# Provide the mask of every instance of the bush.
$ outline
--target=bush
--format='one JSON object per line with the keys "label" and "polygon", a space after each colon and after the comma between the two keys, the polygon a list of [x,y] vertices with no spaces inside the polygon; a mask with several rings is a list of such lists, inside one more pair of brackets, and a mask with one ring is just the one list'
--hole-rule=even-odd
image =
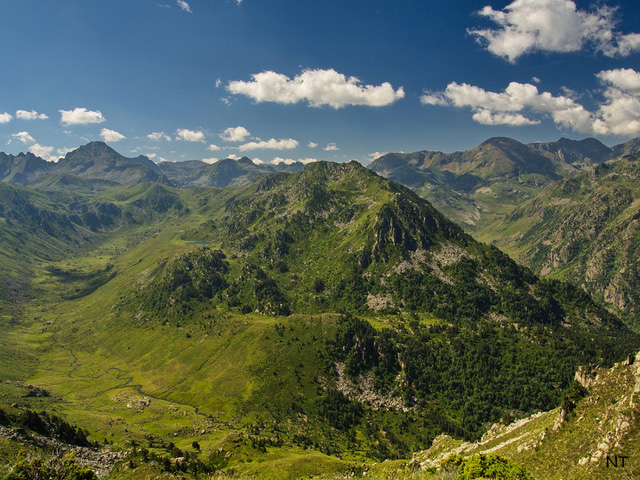
{"label": "bush", "polygon": [[492,454],[488,455],[480,454],[465,458],[458,454],[450,456],[441,462],[441,468],[446,471],[450,471],[457,469],[458,475],[457,480],[482,480],[486,479],[507,480],[531,480],[532,478],[524,466],[511,461],[501,456]]}
{"label": "bush", "polygon": [[90,469],[82,466],[77,463],[73,454],[68,454],[61,458],[53,456],[48,458],[38,457],[27,458],[22,456],[11,469],[10,473],[4,477],[4,480],[41,480],[45,479],[52,480],[98,480],[97,475]]}

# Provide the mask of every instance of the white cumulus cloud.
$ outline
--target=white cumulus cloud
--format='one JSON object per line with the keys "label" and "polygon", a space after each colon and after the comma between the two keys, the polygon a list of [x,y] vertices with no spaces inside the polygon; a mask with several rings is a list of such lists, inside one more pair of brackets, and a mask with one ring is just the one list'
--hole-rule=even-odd
{"label": "white cumulus cloud", "polygon": [[205,142],[205,136],[202,131],[194,131],[187,129],[179,129],[176,131],[177,135],[176,140],[181,140],[191,142]]}
{"label": "white cumulus cloud", "polygon": [[100,135],[102,139],[106,142],[117,142],[125,139],[126,137],[122,134],[116,131],[110,129],[104,128],[101,131]]}
{"label": "white cumulus cloud", "polygon": [[44,146],[36,143],[31,145],[28,150],[33,154],[47,161],[52,162],[57,162],[60,156],[56,155],[51,155],[55,147],[49,146]]}
{"label": "white cumulus cloud", "polygon": [[163,132],[153,132],[147,135],[147,136],[150,140],[157,141],[163,140],[167,141],[171,141],[171,137],[165,133]]}
{"label": "white cumulus cloud", "polygon": [[25,131],[10,135],[14,138],[20,141],[21,143],[26,144],[31,144],[35,143],[35,139],[27,132]]}
{"label": "white cumulus cloud", "polygon": [[35,110],[28,111],[24,110],[17,110],[16,113],[16,118],[24,120],[34,120],[39,119],[41,120],[48,119],[48,116],[45,114],[36,112]]}
{"label": "white cumulus cloud", "polygon": [[368,153],[368,158],[369,162],[372,162],[378,158],[382,156],[387,154],[389,152],[374,152],[369,154]]}
{"label": "white cumulus cloud", "polygon": [[222,149],[217,145],[213,144],[211,144],[206,148],[210,151],[218,151]]}
{"label": "white cumulus cloud", "polygon": [[495,10],[490,6],[486,6],[477,13],[499,25],[494,29],[468,29],[470,33],[493,54],[505,58],[510,62],[515,62],[520,56],[535,52],[576,52],[588,46],[610,57],[627,55],[640,49],[640,35],[634,33],[623,35],[615,30],[616,22],[615,15],[616,9],[606,6],[602,6],[590,12],[578,9],[572,0],[515,0],[502,10]]}
{"label": "white cumulus cloud", "polygon": [[308,147],[312,149],[318,147],[318,143],[316,143],[311,141],[308,143]]}
{"label": "white cumulus cloud", "polygon": [[277,140],[273,138],[266,141],[261,140],[250,142],[243,144],[238,147],[239,151],[244,152],[244,151],[261,149],[284,150],[295,149],[298,145],[298,141],[290,138],[288,139],[283,139]]}
{"label": "white cumulus cloud", "polygon": [[337,147],[336,143],[332,142],[330,142],[327,146],[322,149],[325,151],[337,151],[341,150]]}
{"label": "white cumulus cloud", "polygon": [[506,113],[496,113],[489,110],[481,109],[474,113],[472,117],[474,121],[484,125],[505,125],[516,126],[535,125],[541,122],[538,120],[532,120],[527,118],[520,114]]}
{"label": "white cumulus cloud", "polygon": [[282,163],[286,165],[290,165],[296,163],[296,160],[289,158],[285,158],[277,157],[273,159],[271,163],[275,165],[281,164]]}
{"label": "white cumulus cloud", "polygon": [[63,157],[68,153],[74,150],[74,148],[64,147],[60,148],[58,148],[56,152],[58,157]]}
{"label": "white cumulus cloud", "polygon": [[246,140],[246,138],[250,136],[250,132],[246,128],[242,126],[238,126],[234,127],[230,127],[224,130],[222,134],[218,135],[221,139],[227,142],[242,142]]}
{"label": "white cumulus cloud", "polygon": [[636,95],[640,95],[640,73],[635,71],[632,69],[616,69],[610,70],[602,71],[596,75],[600,80],[606,83],[609,83],[613,86],[619,89]]}
{"label": "white cumulus cloud", "polygon": [[605,101],[600,107],[597,113],[597,118],[593,125],[595,134],[612,135],[640,135],[640,73],[630,69],[603,70],[596,75],[604,84],[609,84],[604,93]]}
{"label": "white cumulus cloud", "polygon": [[545,118],[551,118],[559,127],[581,133],[600,135],[610,135],[631,136],[640,135],[640,73],[632,69],[601,70],[596,76],[605,86],[601,91],[602,99],[597,107],[590,111],[579,103],[577,93],[568,89],[564,90],[566,94],[555,96],[548,92],[540,92],[535,85],[511,82],[503,92],[491,92],[476,86],[451,82],[443,92],[430,93],[423,96],[421,100],[424,105],[442,105],[471,109],[473,121],[486,125],[526,126],[539,124]]}
{"label": "white cumulus cloud", "polygon": [[404,91],[402,87],[395,90],[387,81],[379,86],[363,85],[357,77],[348,77],[331,69],[325,70],[321,69],[311,70],[304,71],[292,79],[284,75],[271,71],[267,71],[252,75],[252,80],[247,82],[241,81],[230,81],[226,88],[230,93],[248,96],[257,102],[272,102],[284,104],[294,104],[306,100],[311,107],[318,107],[328,105],[336,109],[351,105],[384,106],[394,103],[396,100],[404,98]]}
{"label": "white cumulus cloud", "polygon": [[213,157],[209,158],[203,158],[202,160],[204,163],[211,164],[217,163],[220,159],[218,158]]}
{"label": "white cumulus cloud", "polygon": [[66,125],[76,125],[89,124],[102,123],[106,120],[100,111],[90,111],[83,107],[81,108],[76,108],[72,110],[58,110],[61,114],[61,122]]}
{"label": "white cumulus cloud", "polygon": [[181,10],[188,12],[188,13],[192,13],[192,11],[189,4],[186,1],[182,0],[177,0],[177,3]]}
{"label": "white cumulus cloud", "polygon": [[[513,82],[502,92],[491,92],[470,84],[451,82],[443,92],[428,95],[429,99],[421,98],[422,103],[426,105],[448,105],[460,108],[469,107],[473,112],[473,118],[476,122],[487,125],[502,125],[517,126],[532,125],[540,123],[540,119],[532,119],[527,115],[549,115],[555,123],[565,128],[585,133],[592,130],[592,115],[573,99],[566,96],[554,96],[548,92],[540,93],[536,85]],[[429,100],[437,97],[437,102]]]}
{"label": "white cumulus cloud", "polygon": [[13,117],[9,113],[5,112],[4,113],[0,113],[0,124],[3,123],[7,123],[11,121]]}
{"label": "white cumulus cloud", "polygon": [[298,158],[297,160],[289,158],[276,157],[270,162],[275,165],[282,164],[290,165],[296,163],[301,163],[305,165],[319,161],[315,158]]}

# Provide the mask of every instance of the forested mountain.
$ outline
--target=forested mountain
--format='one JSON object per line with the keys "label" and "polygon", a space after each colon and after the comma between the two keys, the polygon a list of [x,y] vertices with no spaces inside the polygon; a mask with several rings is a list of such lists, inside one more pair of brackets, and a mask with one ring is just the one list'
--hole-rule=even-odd
{"label": "forested mountain", "polygon": [[637,325],[640,302],[640,266],[638,262],[640,251],[640,156],[636,154],[613,162],[603,164],[589,171],[550,186],[533,199],[524,203],[499,223],[487,228],[484,238],[507,250],[519,260],[541,274],[569,280],[581,286],[597,298],[611,306],[616,312]]}

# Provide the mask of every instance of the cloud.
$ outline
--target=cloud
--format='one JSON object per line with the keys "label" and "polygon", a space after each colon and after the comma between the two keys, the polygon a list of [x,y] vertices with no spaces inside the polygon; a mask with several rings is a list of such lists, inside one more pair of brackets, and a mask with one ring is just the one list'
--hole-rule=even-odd
{"label": "cloud", "polygon": [[277,157],[273,159],[271,163],[275,165],[277,165],[283,163],[287,165],[292,165],[290,164],[296,163],[296,160],[288,158],[287,159],[279,157]]}
{"label": "cloud", "polygon": [[120,133],[116,131],[104,128],[100,131],[100,135],[106,143],[107,142],[117,142],[125,139],[126,137]]}
{"label": "cloud", "polygon": [[59,156],[52,154],[54,147],[50,146],[43,146],[36,143],[36,144],[30,146],[28,150],[33,154],[50,162],[58,162]]}
{"label": "cloud", "polygon": [[271,140],[265,141],[260,140],[243,144],[238,147],[239,151],[244,152],[244,151],[261,149],[284,150],[295,149],[298,145],[298,141],[291,139],[283,139],[277,140],[273,138]]}
{"label": "cloud", "polygon": [[318,143],[312,142],[311,141],[308,143],[308,147],[312,149],[316,148],[318,147]]}
{"label": "cloud", "polygon": [[224,130],[222,134],[218,135],[221,139],[227,142],[241,142],[245,141],[250,134],[246,128],[241,126],[235,127],[230,127]]}
{"label": "cloud", "polygon": [[624,56],[640,50],[640,34],[623,35],[615,30],[616,21],[615,17],[616,9],[604,5],[590,12],[577,9],[575,3],[570,0],[516,0],[501,10],[495,10],[490,6],[485,6],[478,14],[489,19],[498,25],[498,29],[468,29],[480,44],[485,45],[488,51],[513,63],[522,55],[537,52],[555,52],[562,53],[580,51],[587,45],[609,57]]}
{"label": "cloud", "polygon": [[421,104],[425,105],[440,106],[445,106],[450,105],[448,101],[443,95],[439,94],[435,94],[431,92],[432,93],[426,93],[421,96],[420,99]]}
{"label": "cloud", "polygon": [[275,157],[271,162],[272,164],[277,165],[282,163],[288,165],[290,165],[296,163],[308,164],[311,163],[319,161],[315,158],[300,158],[296,160],[295,159],[287,158]]}
{"label": "cloud", "polygon": [[369,154],[368,155],[368,161],[371,162],[382,156],[387,154],[389,152],[374,152]]}
{"label": "cloud", "polygon": [[218,158],[213,157],[209,158],[203,158],[202,160],[204,163],[211,164],[217,163],[220,159]]}
{"label": "cloud", "polygon": [[77,108],[68,111],[64,110],[58,110],[61,114],[61,122],[65,125],[76,125],[89,124],[102,123],[106,120],[100,111],[90,111],[83,107],[84,108]]}
{"label": "cloud", "polygon": [[150,159],[155,163],[157,164],[159,163],[168,161],[167,159],[159,156],[155,153],[146,153],[146,156]]}
{"label": "cloud", "polygon": [[452,82],[446,88],[444,92],[423,96],[420,101],[425,105],[447,105],[461,108],[468,107],[474,112],[473,117],[474,121],[486,125],[498,125],[521,126],[538,124],[541,120],[528,118],[522,113],[549,115],[555,123],[565,128],[584,133],[592,131],[592,116],[583,106],[577,103],[571,98],[564,96],[554,96],[547,92],[540,93],[535,85],[511,82],[504,92],[490,92],[476,86]]}
{"label": "cloud", "polygon": [[536,125],[541,122],[538,120],[532,120],[527,118],[520,114],[496,113],[483,109],[481,109],[474,113],[472,117],[474,121],[484,125],[504,125],[517,126]]}
{"label": "cloud", "polygon": [[192,11],[189,5],[186,1],[182,0],[177,0],[177,3],[181,10],[185,11],[189,13],[192,13]]}
{"label": "cloud", "polygon": [[31,144],[35,143],[35,139],[27,132],[23,131],[18,133],[10,135],[14,138],[20,141],[21,143],[26,144]]}
{"label": "cloud", "polygon": [[206,148],[210,151],[218,151],[222,149],[218,146],[214,144],[211,144]]}
{"label": "cloud", "polygon": [[176,140],[181,140],[191,142],[203,142],[204,144],[205,138],[205,134],[201,131],[194,131],[186,129],[179,129],[176,131],[177,135]]}
{"label": "cloud", "polygon": [[56,152],[58,154],[58,158],[61,157],[63,157],[68,153],[76,149],[73,148],[63,147],[62,148],[58,148]]}
{"label": "cloud", "polygon": [[640,51],[640,34],[635,33],[621,36],[618,40],[618,54],[621,56],[627,56],[635,52]]}
{"label": "cloud", "polygon": [[9,113],[5,112],[4,113],[0,113],[0,124],[10,122],[13,117]]}
{"label": "cloud", "polygon": [[604,92],[605,102],[600,107],[597,113],[597,118],[594,123],[594,133],[605,135],[625,135],[634,136],[640,134],[640,73],[630,69],[616,69],[599,72],[596,76],[604,83],[609,85]]}
{"label": "cloud", "polygon": [[327,146],[322,149],[325,151],[338,151],[340,150],[334,142],[330,142]]}
{"label": "cloud", "polygon": [[540,92],[535,85],[513,82],[502,92],[490,92],[476,86],[465,84],[450,83],[443,92],[430,93],[423,96],[420,101],[425,105],[442,105],[471,109],[473,120],[484,125],[497,125],[522,126],[539,124],[543,118],[551,118],[559,127],[581,133],[600,135],[618,135],[631,136],[640,135],[640,73],[632,69],[613,69],[599,72],[596,76],[605,86],[601,92],[603,99],[594,111],[589,111],[577,101],[577,94],[569,89],[564,90],[567,95],[555,96],[548,92]]}
{"label": "cloud", "polygon": [[147,135],[147,138],[154,141],[158,141],[162,140],[171,141],[171,137],[165,133],[163,132],[151,132],[153,133]]}
{"label": "cloud", "polygon": [[284,104],[294,104],[306,100],[311,107],[318,107],[328,105],[336,109],[351,105],[384,106],[394,103],[396,100],[404,98],[404,91],[402,87],[395,90],[387,81],[379,86],[363,85],[357,77],[346,77],[332,69],[327,70],[317,69],[315,70],[306,70],[292,79],[284,75],[271,71],[267,71],[252,75],[252,81],[247,82],[239,81],[230,81],[226,88],[230,93],[248,96],[257,102],[272,102]]}
{"label": "cloud", "polygon": [[21,110],[17,110],[16,113],[16,118],[24,120],[32,120],[39,119],[43,120],[44,119],[48,119],[48,115],[39,113],[34,110],[29,111]]}
{"label": "cloud", "polygon": [[613,70],[600,71],[596,76],[602,81],[606,83],[609,83],[613,86],[623,91],[640,96],[640,74],[632,69],[615,69]]}

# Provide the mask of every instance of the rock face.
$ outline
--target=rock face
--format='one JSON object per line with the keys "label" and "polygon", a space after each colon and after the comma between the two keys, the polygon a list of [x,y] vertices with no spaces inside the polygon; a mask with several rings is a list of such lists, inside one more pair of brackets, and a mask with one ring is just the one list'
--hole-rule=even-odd
{"label": "rock face", "polygon": [[402,398],[395,396],[389,394],[385,395],[376,390],[374,386],[374,376],[372,372],[368,372],[360,376],[357,382],[348,379],[345,374],[345,364],[339,361],[335,366],[338,377],[336,384],[338,390],[348,398],[373,407],[375,409],[384,409],[399,410],[404,412],[408,412],[413,409],[406,406]]}

